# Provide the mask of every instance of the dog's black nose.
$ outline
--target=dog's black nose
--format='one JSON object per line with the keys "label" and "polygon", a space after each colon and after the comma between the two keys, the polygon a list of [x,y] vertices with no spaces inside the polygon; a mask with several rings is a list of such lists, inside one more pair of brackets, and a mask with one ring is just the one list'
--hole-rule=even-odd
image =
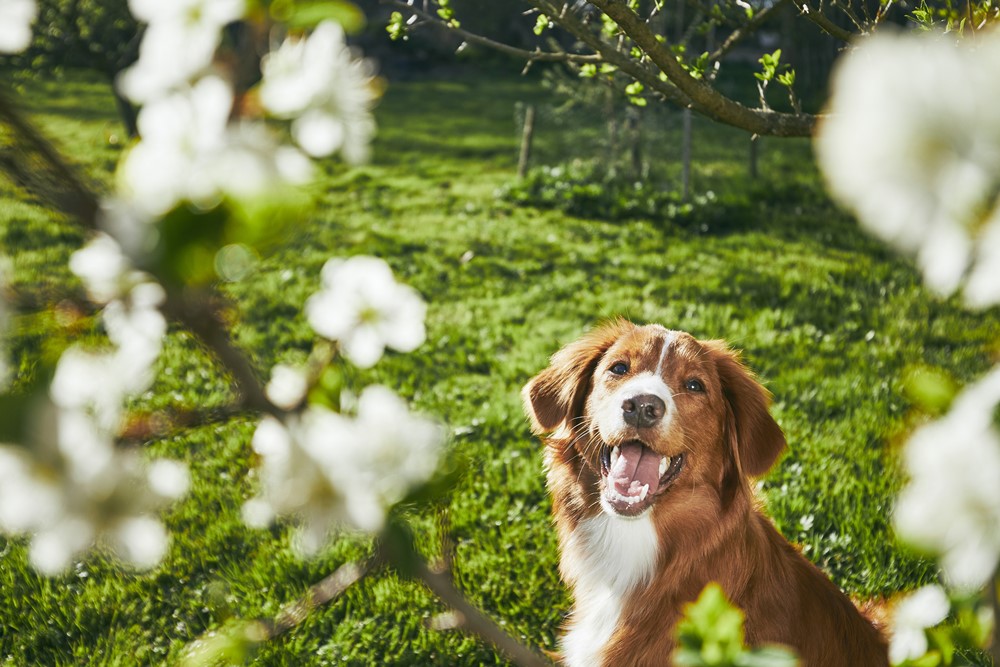
{"label": "dog's black nose", "polygon": [[649,394],[641,394],[625,400],[622,404],[623,417],[626,424],[641,428],[653,426],[661,420],[665,412],[666,407],[664,401],[657,396]]}

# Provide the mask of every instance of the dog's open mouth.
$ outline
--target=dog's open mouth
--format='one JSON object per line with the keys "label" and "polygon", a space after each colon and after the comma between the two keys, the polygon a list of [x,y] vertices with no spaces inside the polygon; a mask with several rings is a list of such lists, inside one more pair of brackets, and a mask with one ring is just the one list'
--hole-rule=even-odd
{"label": "dog's open mouth", "polygon": [[603,498],[613,511],[622,516],[634,517],[639,515],[652,505],[657,496],[665,492],[680,474],[684,464],[684,453],[670,457],[658,454],[638,441],[631,441],[622,445],[613,447],[603,446],[601,452],[601,475],[604,486],[602,490]]}

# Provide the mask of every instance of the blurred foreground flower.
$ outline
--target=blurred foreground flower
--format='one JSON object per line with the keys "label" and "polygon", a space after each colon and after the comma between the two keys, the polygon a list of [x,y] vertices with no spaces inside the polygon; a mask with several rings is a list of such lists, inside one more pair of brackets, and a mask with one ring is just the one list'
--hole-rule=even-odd
{"label": "blurred foreground flower", "polygon": [[833,91],[826,119],[819,129],[816,146],[818,157],[832,193],[856,213],[864,226],[905,253],[914,256],[928,286],[942,294],[951,294],[964,283],[964,297],[970,305],[980,307],[1000,302],[1000,118],[1000,78],[988,63],[1000,62],[1000,32],[986,33],[957,44],[955,35],[906,34],[880,31],[843,58],[833,77]]}
{"label": "blurred foreground flower", "polygon": [[218,76],[206,76],[193,85],[148,103],[139,114],[138,123],[142,139],[126,156],[119,169],[120,191],[134,206],[149,216],[162,216],[183,201],[189,201],[204,209],[212,208],[219,203],[223,195],[254,196],[285,183],[302,184],[312,176],[312,167],[307,157],[291,146],[281,146],[264,126],[251,123],[230,124],[229,119],[233,103],[233,95],[230,85]]}
{"label": "blurred foreground flower", "polygon": [[335,529],[346,526],[368,531],[378,531],[384,523],[388,509],[403,499],[409,491],[430,479],[437,467],[444,439],[444,430],[434,422],[411,413],[405,402],[384,386],[370,386],[363,391],[358,401],[357,416],[352,418],[314,405],[283,424],[273,417],[265,417],[254,434],[253,447],[261,457],[262,495],[244,505],[244,519],[250,526],[266,526],[277,515],[291,516],[301,521],[299,548],[306,553],[313,553],[323,545]]}
{"label": "blurred foreground flower", "polygon": [[376,128],[370,110],[377,96],[373,80],[373,68],[368,60],[355,58],[346,44],[342,28],[334,22],[324,21],[306,38],[289,37],[280,47],[263,58],[261,65],[263,79],[260,88],[261,101],[266,109],[278,118],[292,119],[292,133],[297,143],[310,155],[320,157],[340,151],[348,162],[357,163],[367,159],[369,144]]}
{"label": "blurred foreground flower", "polygon": [[906,445],[903,462],[911,480],[898,497],[894,518],[900,536],[918,546],[940,554],[943,572],[947,581],[958,588],[975,590],[982,587],[994,573],[1000,561],[1000,432],[994,418],[1000,405],[1000,368],[996,368],[978,382],[963,389],[946,416],[917,430]]}
{"label": "blurred foreground flower", "polygon": [[221,31],[224,26],[242,17],[246,9],[246,0],[129,0],[129,7],[135,18],[148,24],[140,45],[139,60],[121,74],[118,83],[121,92],[135,102],[145,103],[184,86],[208,68],[220,41]]}
{"label": "blurred foreground flower", "polygon": [[115,442],[127,398],[149,387],[167,323],[158,309],[164,298],[163,288],[133,266],[110,236],[99,234],[70,258],[70,269],[81,278],[92,300],[103,305],[102,319],[112,346],[110,350],[91,350],[75,345],[64,351],[55,368],[48,395],[16,418],[23,420],[27,441],[17,446],[0,446],[0,531],[30,536],[29,558],[36,569],[45,574],[58,574],[89,548],[101,543],[123,560],[139,568],[150,568],[160,561],[168,546],[167,532],[154,513],[187,491],[188,475],[185,465],[161,459],[146,466],[138,452],[119,448]]}
{"label": "blurred foreground flower", "polygon": [[0,53],[19,53],[28,47],[32,38],[31,26],[37,16],[37,6],[35,0],[0,0]]}
{"label": "blurred foreground flower", "polygon": [[31,26],[38,14],[38,5],[35,4],[35,0],[0,0],[0,53],[19,53],[25,50],[31,42]]}
{"label": "blurred foreground flower", "polygon": [[415,288],[396,282],[389,265],[380,258],[357,256],[346,260],[336,259],[328,261],[322,271],[323,290],[308,299],[305,310],[309,322],[317,333],[326,338],[339,342],[345,356],[358,367],[369,368],[380,359],[386,346],[401,352],[411,352],[424,342],[426,334],[424,323],[426,305]]}
{"label": "blurred foreground flower", "polygon": [[946,593],[939,585],[928,585],[912,593],[901,601],[894,609],[892,623],[892,633],[889,652],[890,661],[894,665],[919,658],[927,652],[928,648],[926,629],[936,626],[946,618],[950,609],[950,602]]}
{"label": "blurred foreground flower", "polygon": [[[30,535],[29,557],[33,567],[43,574],[54,575],[63,571],[77,558],[95,545],[105,546],[120,559],[138,568],[147,569],[156,565],[166,552],[169,537],[155,513],[187,492],[188,470],[183,464],[166,460],[145,464],[138,452],[117,448],[110,434],[99,422],[99,417],[87,405],[75,400],[67,404],[62,396],[53,396],[53,402],[37,408],[37,413],[32,415],[34,439],[30,448],[19,446],[0,446],[0,532]],[[96,376],[91,375],[88,380],[93,384]]]}

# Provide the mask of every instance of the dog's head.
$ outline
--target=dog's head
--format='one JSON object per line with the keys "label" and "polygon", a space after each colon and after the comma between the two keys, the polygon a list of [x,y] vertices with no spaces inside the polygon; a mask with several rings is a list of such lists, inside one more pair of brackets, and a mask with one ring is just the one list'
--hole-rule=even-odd
{"label": "dog's head", "polygon": [[740,362],[738,356],[719,341],[700,341],[688,334],[653,325],[639,326],[620,319],[597,328],[553,355],[550,365],[523,388],[524,402],[535,434],[547,435],[550,446],[572,449],[590,471],[582,477],[595,480],[602,509],[609,514],[627,518],[641,516],[656,506],[670,506],[673,488],[691,488],[718,494],[719,502],[724,506],[746,476],[766,473],[786,444],[783,433],[768,412],[769,394]]}

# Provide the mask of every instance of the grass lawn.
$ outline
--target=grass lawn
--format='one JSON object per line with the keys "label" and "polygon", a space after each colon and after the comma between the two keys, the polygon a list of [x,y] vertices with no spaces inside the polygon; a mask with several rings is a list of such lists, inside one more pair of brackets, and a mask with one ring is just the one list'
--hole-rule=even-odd
{"label": "grass lawn", "polygon": [[[355,169],[325,164],[316,210],[252,276],[224,288],[239,306],[238,341],[255,357],[263,376],[276,361],[303,361],[314,340],[300,307],[319,285],[319,269],[328,257],[366,253],[381,256],[429,301],[428,340],[415,354],[390,356],[357,381],[386,383],[449,426],[452,446],[467,454],[471,466],[447,504],[457,582],[470,598],[526,643],[552,650],[570,600],[558,579],[556,546],[537,442],[529,434],[518,391],[556,349],[599,321],[615,314],[725,340],[740,348],[775,396],[774,411],[791,449],[762,482],[762,494],[779,529],[848,591],[862,597],[890,595],[936,578],[934,564],[898,546],[888,526],[892,500],[901,483],[894,447],[915,415],[903,387],[907,371],[925,365],[940,367],[962,383],[978,376],[997,360],[1000,329],[999,311],[973,314],[927,293],[913,268],[870,239],[823,197],[807,142],[763,139],[760,181],[744,178],[746,135],[696,119],[694,190],[739,199],[740,207],[706,207],[687,222],[641,219],[610,222],[510,204],[495,193],[512,180],[517,157],[515,103],[545,98],[536,83],[508,74],[470,70],[391,84],[378,112],[380,130],[371,165]],[[368,554],[367,540],[348,536],[310,562],[296,559],[286,525],[259,532],[242,526],[239,506],[256,491],[248,443],[256,420],[248,414],[182,431],[146,444],[151,455],[179,458],[191,465],[193,491],[165,517],[174,537],[169,557],[152,573],[137,575],[96,556],[56,579],[39,578],[28,566],[23,541],[0,538],[0,665],[173,664],[191,640],[233,618],[269,617],[339,565]],[[444,607],[421,587],[383,569],[256,655],[256,665],[503,665],[496,652],[459,633],[430,630],[427,622]],[[42,333],[63,298],[82,294],[64,263],[84,236],[0,180],[0,244],[14,264],[10,281],[24,304],[11,345],[21,382],[33,373],[39,355],[80,333],[66,328],[56,340]],[[120,149],[121,133],[105,83],[75,74],[65,81],[29,83],[23,97],[33,116],[98,183],[106,184]],[[155,387],[136,402],[141,407],[223,405],[229,397],[228,383],[187,333],[172,330]],[[427,511],[411,516],[423,549],[435,553],[441,532],[436,514]],[[563,140],[539,130],[539,147]]]}

